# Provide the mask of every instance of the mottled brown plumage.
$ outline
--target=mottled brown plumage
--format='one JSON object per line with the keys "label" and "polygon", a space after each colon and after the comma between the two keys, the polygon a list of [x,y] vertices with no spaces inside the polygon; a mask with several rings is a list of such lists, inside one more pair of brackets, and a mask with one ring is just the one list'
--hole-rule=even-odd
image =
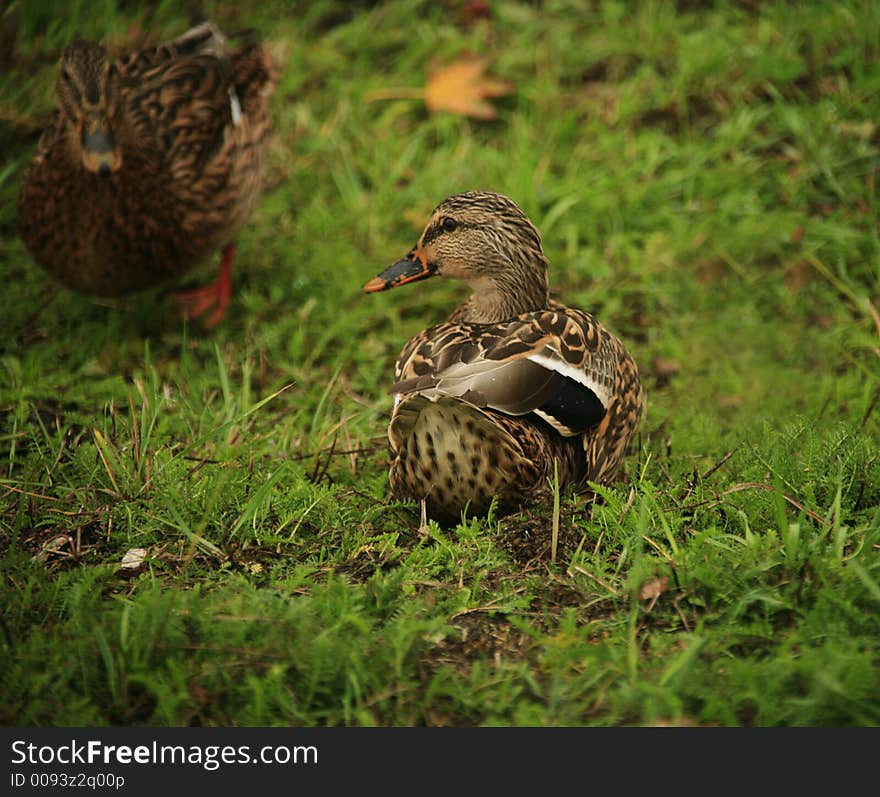
{"label": "mottled brown plumage", "polygon": [[224,266],[216,287],[191,294],[190,315],[198,315],[218,301],[212,322],[219,320],[228,301],[234,237],[250,215],[259,198],[270,131],[269,98],[277,78],[273,62],[260,44],[250,43],[233,48],[215,26],[204,22],[174,41],[114,59],[97,43],[76,41],[62,55],[56,89],[57,106],[25,176],[18,204],[18,225],[21,236],[36,261],[70,289],[97,296],[121,296],[176,279],[224,246]]}
{"label": "mottled brown plumage", "polygon": [[636,365],[622,343],[589,314],[549,300],[546,275],[547,263],[536,228],[511,199],[491,192],[469,192],[449,197],[435,209],[415,249],[365,286],[365,291],[374,292],[439,274],[465,280],[475,291],[448,321],[419,333],[406,344],[396,364],[395,403],[389,428],[391,451],[390,484],[395,497],[425,499],[430,515],[441,522],[455,521],[467,507],[474,513],[484,514],[495,497],[502,511],[511,511],[546,494],[556,466],[561,484],[583,488],[587,482],[608,483],[616,474],[641,417],[645,397]]}

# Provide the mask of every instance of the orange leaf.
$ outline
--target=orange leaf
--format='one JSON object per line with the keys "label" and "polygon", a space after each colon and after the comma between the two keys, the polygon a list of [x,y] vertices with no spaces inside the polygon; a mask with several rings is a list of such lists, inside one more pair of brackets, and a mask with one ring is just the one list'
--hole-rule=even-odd
{"label": "orange leaf", "polygon": [[424,100],[430,111],[446,111],[457,114],[483,119],[493,119],[497,117],[497,110],[484,98],[508,95],[515,89],[511,83],[484,75],[490,60],[486,58],[473,56],[463,56],[435,71],[429,76],[424,92]]}

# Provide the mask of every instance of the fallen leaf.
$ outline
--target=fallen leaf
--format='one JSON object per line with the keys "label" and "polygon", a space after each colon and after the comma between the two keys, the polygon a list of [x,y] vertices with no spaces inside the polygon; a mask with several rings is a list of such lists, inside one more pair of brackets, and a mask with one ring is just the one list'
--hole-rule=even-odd
{"label": "fallen leaf", "polygon": [[34,560],[46,562],[53,554],[60,554],[63,548],[68,545],[72,548],[72,540],[70,536],[66,534],[62,534],[53,537],[43,544],[39,552],[33,556]]}
{"label": "fallen leaf", "polygon": [[144,566],[147,552],[145,548],[134,548],[128,550],[123,557],[120,566],[120,570],[130,573],[138,571]]}
{"label": "fallen leaf", "polygon": [[424,90],[424,100],[430,111],[444,111],[486,120],[497,118],[497,111],[485,98],[508,95],[514,91],[512,83],[485,75],[489,62],[488,58],[476,56],[462,56],[433,72],[429,77]]}
{"label": "fallen leaf", "polygon": [[639,590],[639,597],[642,601],[650,599],[654,601],[668,589],[668,577],[664,576],[660,578],[655,578],[642,585]]}
{"label": "fallen leaf", "polygon": [[438,68],[431,72],[424,88],[399,87],[378,89],[367,92],[364,96],[364,102],[371,102],[398,99],[422,99],[431,112],[443,111],[488,120],[497,118],[497,111],[490,103],[486,102],[486,98],[511,94],[514,90],[513,83],[485,75],[490,60],[486,57],[463,55],[446,65]]}

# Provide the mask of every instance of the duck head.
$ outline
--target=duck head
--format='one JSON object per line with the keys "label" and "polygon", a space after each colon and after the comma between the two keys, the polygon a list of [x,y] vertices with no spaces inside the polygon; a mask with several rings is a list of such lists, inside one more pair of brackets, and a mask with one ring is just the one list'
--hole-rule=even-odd
{"label": "duck head", "polygon": [[481,323],[492,323],[511,318],[523,312],[545,308],[548,302],[547,261],[542,249],[540,235],[523,211],[508,197],[493,192],[473,191],[450,196],[436,207],[416,245],[406,256],[365,284],[364,290],[369,293],[382,291],[437,275],[463,280],[474,292],[456,315],[460,320]]}
{"label": "duck head", "polygon": [[66,49],[62,55],[56,91],[60,113],[69,139],[71,152],[86,170],[105,177],[117,172],[123,163],[114,126],[120,94],[119,77],[104,48],[95,43],[77,40]]}

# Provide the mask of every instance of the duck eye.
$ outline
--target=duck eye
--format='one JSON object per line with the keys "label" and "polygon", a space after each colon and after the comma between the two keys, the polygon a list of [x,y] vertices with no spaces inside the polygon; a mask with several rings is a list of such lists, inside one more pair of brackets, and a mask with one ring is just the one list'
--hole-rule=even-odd
{"label": "duck eye", "polygon": [[449,217],[445,217],[442,221],[442,227],[444,231],[449,232],[453,232],[458,226],[458,222],[453,218]]}

